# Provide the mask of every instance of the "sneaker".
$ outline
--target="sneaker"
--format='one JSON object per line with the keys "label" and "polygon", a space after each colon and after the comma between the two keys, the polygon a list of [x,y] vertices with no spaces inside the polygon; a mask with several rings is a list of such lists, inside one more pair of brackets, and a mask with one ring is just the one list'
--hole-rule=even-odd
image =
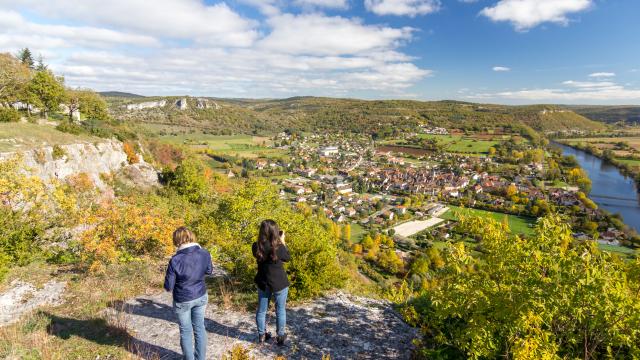
{"label": "sneaker", "polygon": [[277,345],[282,346],[284,345],[287,337],[286,333],[285,335],[279,336],[278,335],[276,339],[277,341]]}

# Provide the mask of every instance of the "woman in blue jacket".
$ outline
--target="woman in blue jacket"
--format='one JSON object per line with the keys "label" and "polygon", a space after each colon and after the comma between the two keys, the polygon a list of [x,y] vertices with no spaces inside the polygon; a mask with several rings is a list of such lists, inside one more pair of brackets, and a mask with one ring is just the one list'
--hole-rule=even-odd
{"label": "woman in blue jacket", "polygon": [[[173,306],[179,321],[180,341],[184,359],[189,360],[206,360],[207,336],[204,321],[205,311],[208,299],[205,281],[205,275],[210,275],[212,271],[211,257],[208,251],[201,248],[192,232],[185,227],[179,227],[173,234],[173,242],[177,249],[176,253],[169,262],[165,278],[164,287],[167,291],[171,291],[173,295]],[[195,334],[195,348],[192,342]]]}
{"label": "woman in blue jacket", "polygon": [[286,338],[286,304],[288,293],[289,283],[283,263],[290,260],[290,255],[285,243],[285,236],[274,220],[266,220],[261,223],[257,242],[252,245],[253,254],[257,261],[258,269],[255,279],[258,290],[258,305],[256,315],[256,320],[259,338],[259,343],[263,343],[271,337],[266,331],[266,314],[271,297],[275,297],[276,315],[277,345],[284,345]]}

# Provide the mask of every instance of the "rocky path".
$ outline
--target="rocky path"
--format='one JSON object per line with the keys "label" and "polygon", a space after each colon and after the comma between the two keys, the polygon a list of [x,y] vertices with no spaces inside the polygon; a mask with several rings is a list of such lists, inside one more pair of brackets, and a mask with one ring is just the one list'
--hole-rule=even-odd
{"label": "rocky path", "polygon": [[[289,338],[285,347],[278,347],[273,341],[263,346],[256,346],[254,314],[248,312],[224,311],[211,304],[207,308],[205,324],[208,331],[208,359],[219,359],[237,343],[249,349],[256,359],[272,359],[277,355],[282,355],[289,359],[321,359],[323,355],[330,355],[332,360],[339,359],[410,359],[413,340],[417,335],[417,331],[405,324],[388,303],[375,300],[357,297],[342,293],[337,293],[304,305],[290,308],[287,313]],[[119,315],[125,322],[134,339],[132,345],[136,353],[147,359],[180,359],[179,332],[176,318],[172,310],[171,296],[168,292],[151,296],[143,296],[130,300],[117,309],[110,309],[111,315]],[[275,333],[275,319],[272,310],[269,315],[269,330]]]}
{"label": "rocky path", "polygon": [[0,326],[11,324],[19,320],[22,315],[34,310],[43,305],[57,305],[61,303],[66,283],[62,282],[51,281],[47,283],[39,290],[31,284],[20,281],[13,281],[9,286],[8,290],[0,295]]}

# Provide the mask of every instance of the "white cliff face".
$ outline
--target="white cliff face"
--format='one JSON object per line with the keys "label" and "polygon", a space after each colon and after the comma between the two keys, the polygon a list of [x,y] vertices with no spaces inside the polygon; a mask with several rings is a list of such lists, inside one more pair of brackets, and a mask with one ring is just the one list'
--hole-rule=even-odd
{"label": "white cliff face", "polygon": [[154,169],[141,159],[141,164],[129,165],[121,142],[113,140],[107,140],[99,143],[83,143],[45,147],[18,153],[0,153],[0,160],[9,158],[21,154],[26,169],[31,175],[39,177],[46,182],[56,179],[64,181],[69,177],[83,173],[87,174],[96,186],[102,190],[108,188],[101,175],[115,174],[124,176],[134,186],[138,181],[143,187],[147,187],[158,184],[158,176]]}
{"label": "white cliff face", "polygon": [[141,110],[150,108],[154,108],[163,107],[167,104],[167,100],[161,100],[159,101],[152,101],[126,105],[126,109],[129,110]]}
{"label": "white cliff face", "polygon": [[181,100],[176,101],[175,106],[180,110],[184,110],[188,109],[188,105],[187,100],[186,98],[179,99]]}

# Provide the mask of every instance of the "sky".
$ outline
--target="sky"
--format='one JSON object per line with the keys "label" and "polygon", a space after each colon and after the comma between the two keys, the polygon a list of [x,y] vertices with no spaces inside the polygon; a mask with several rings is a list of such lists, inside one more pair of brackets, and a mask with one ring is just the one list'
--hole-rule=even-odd
{"label": "sky", "polygon": [[0,0],[0,52],[15,52],[25,47],[42,56],[52,70],[64,76],[67,86],[91,88],[100,91],[122,91],[148,95],[183,95],[234,98],[283,98],[295,96],[322,96],[379,99],[453,100],[510,104],[550,103],[573,104],[640,104],[640,0],[215,0]]}

